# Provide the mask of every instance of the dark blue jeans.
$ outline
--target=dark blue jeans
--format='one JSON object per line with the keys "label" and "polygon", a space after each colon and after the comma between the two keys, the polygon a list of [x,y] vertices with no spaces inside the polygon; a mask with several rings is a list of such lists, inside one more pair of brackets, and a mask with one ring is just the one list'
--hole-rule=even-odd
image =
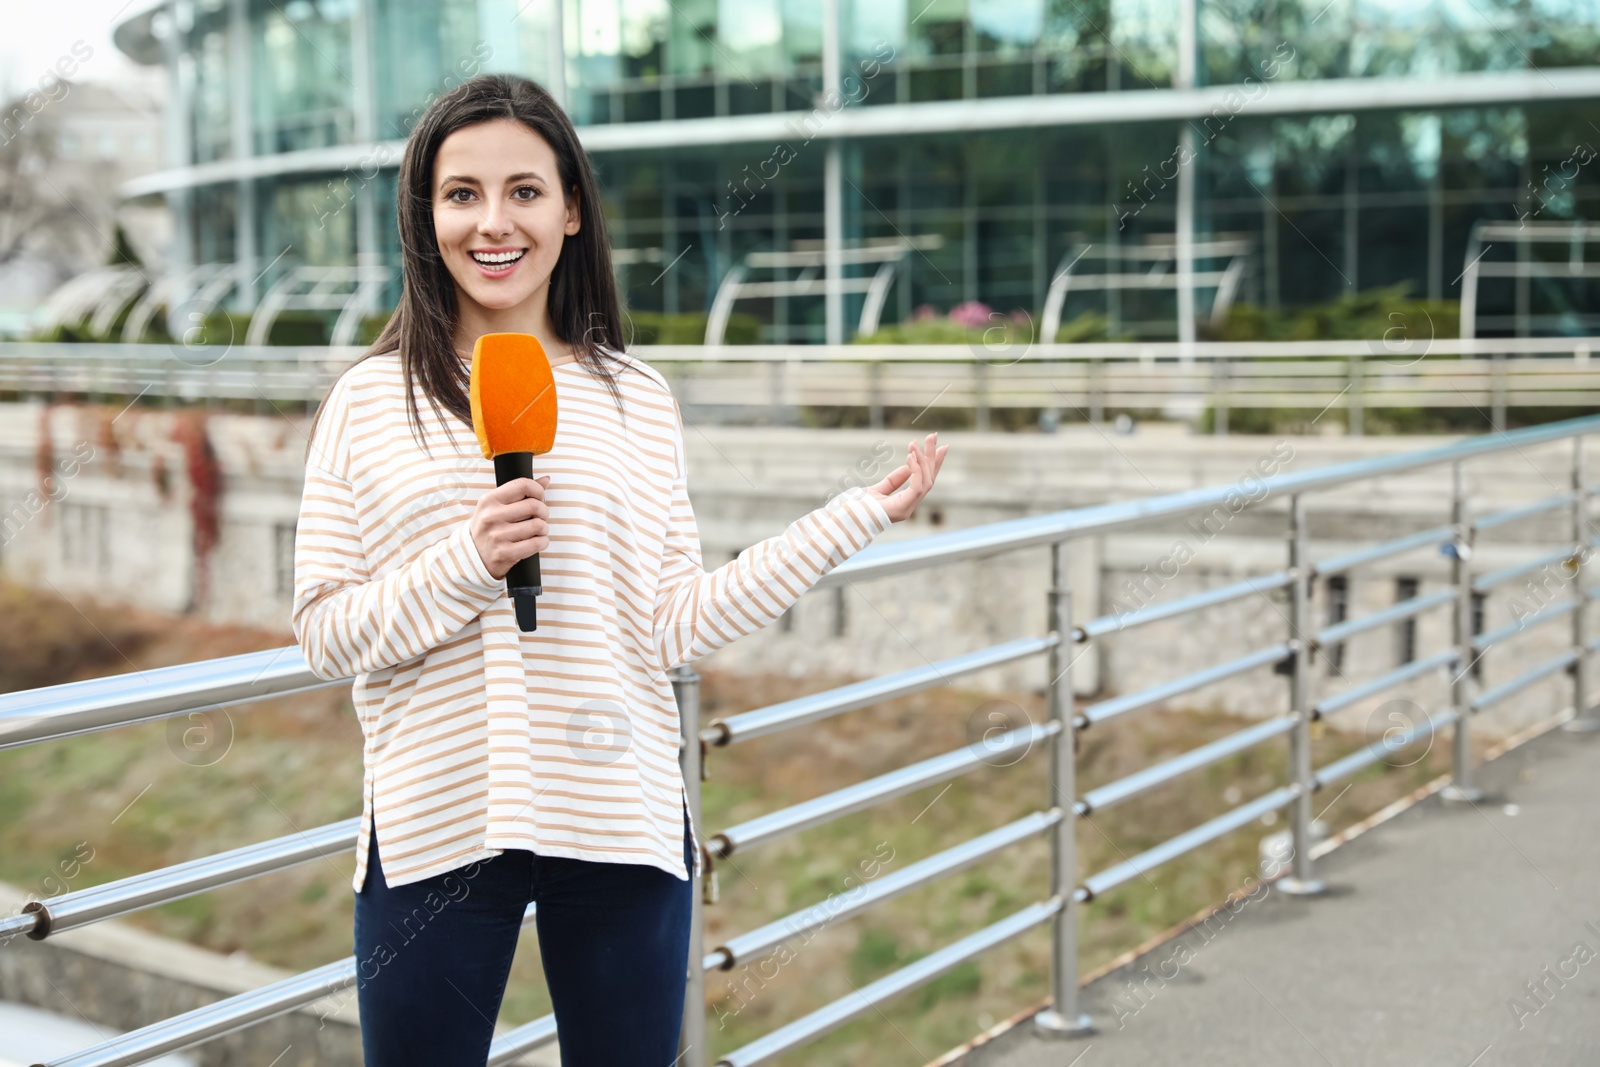
{"label": "dark blue jeans", "polygon": [[[653,866],[542,856],[521,848],[411,884],[389,888],[382,875],[373,834],[364,889],[356,894],[354,930],[361,1032],[365,1067],[484,1067],[527,904],[536,903],[536,926],[545,977],[554,1009],[563,1067],[670,1067],[675,1064],[685,998],[693,885]],[[693,867],[687,814],[684,831],[685,863]]]}

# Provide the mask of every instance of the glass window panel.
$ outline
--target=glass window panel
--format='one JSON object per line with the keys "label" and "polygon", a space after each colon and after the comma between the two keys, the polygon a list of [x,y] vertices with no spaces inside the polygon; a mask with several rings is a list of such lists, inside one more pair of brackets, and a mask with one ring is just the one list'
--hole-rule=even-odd
{"label": "glass window panel", "polygon": [[680,76],[709,76],[717,72],[718,57],[716,53],[717,19],[717,0],[674,0],[674,13],[668,24],[668,68],[672,74]]}
{"label": "glass window panel", "polygon": [[353,14],[353,0],[289,0],[282,4],[268,3],[252,10],[251,17],[255,27],[252,100],[257,153],[269,154],[349,143],[352,139],[353,65],[350,44],[350,21]]}
{"label": "glass window panel", "polygon": [[986,63],[977,68],[977,95],[981,97],[1027,95],[1032,94],[1034,79],[1034,64],[1030,61],[1014,62]]}
{"label": "glass window panel", "polygon": [[716,22],[719,51],[723,72],[729,76],[753,80],[782,73],[787,68],[784,47],[784,14],[780,0],[718,0]]}
{"label": "glass window panel", "polygon": [[192,207],[196,224],[194,228],[193,262],[197,264],[234,262],[237,254],[235,227],[237,215],[237,186],[232,183],[205,186],[195,190],[192,195]]}
{"label": "glass window panel", "polygon": [[281,252],[288,251],[260,283],[263,291],[294,264],[325,265],[346,265],[354,262],[354,211],[328,212],[327,207],[329,195],[325,176],[306,178],[264,180],[257,192],[263,258],[271,262]]}
{"label": "glass window panel", "polygon": [[194,162],[206,162],[232,156],[232,129],[229,44],[225,12],[197,13],[195,26],[188,42],[193,63],[194,80],[191,119],[191,143]]}
{"label": "glass window panel", "polygon": [[[783,24],[783,46],[787,59],[789,70],[808,65],[820,66],[822,50],[822,5],[814,0],[779,0]],[[848,19],[846,13],[841,10],[840,17],[842,23]],[[847,55],[849,50],[847,46],[842,49]],[[841,8],[847,6],[841,1]]]}
{"label": "glass window panel", "polygon": [[1363,291],[1408,282],[1412,296],[1426,296],[1426,280],[1428,276],[1428,212],[1424,202],[1418,201],[1409,206],[1378,206],[1369,199],[1358,213],[1359,286]]}
{"label": "glass window panel", "polygon": [[906,53],[909,39],[908,26],[915,11],[907,12],[908,0],[841,0],[841,49],[847,63],[853,58],[881,53],[881,47],[886,46],[894,56],[902,56]]}
{"label": "glass window panel", "polygon": [[406,136],[431,99],[458,82],[487,68],[510,34],[497,34],[494,45],[479,34],[476,0],[438,0],[426,8],[406,0],[373,0],[373,58],[376,87],[377,135],[380,139],[397,139]]}
{"label": "glass window panel", "polygon": [[966,0],[930,0],[926,7],[913,17],[909,30],[909,53],[914,59],[935,56],[959,56],[967,50],[967,35],[968,25]]}
{"label": "glass window panel", "polygon": [[1111,0],[1111,25],[1108,31],[1114,56],[1114,67],[1121,68],[1120,83],[1112,88],[1136,89],[1170,87],[1176,62],[1176,21],[1171,0]]}
{"label": "glass window panel", "polygon": [[1030,52],[1040,43],[1043,34],[1046,5],[1045,0],[972,0],[971,13],[977,52],[1011,55]]}
{"label": "glass window panel", "polygon": [[1423,3],[1368,0],[1203,0],[1200,15],[1204,72],[1212,84],[1239,81],[1273,52],[1294,53],[1295,60],[1281,76],[1295,78],[1366,76],[1436,77],[1453,73],[1589,65],[1600,62],[1600,10],[1586,0],[1541,0],[1531,3],[1508,0],[1429,0]]}
{"label": "glass window panel", "polygon": [[[484,71],[520,74],[547,86],[551,82],[555,59],[555,48],[552,38],[557,0],[476,0],[476,25],[468,53],[488,52],[481,65]],[[570,18],[576,7],[588,5],[568,5],[566,15]],[[430,5],[419,5],[426,11]],[[572,51],[570,39],[566,46]]]}

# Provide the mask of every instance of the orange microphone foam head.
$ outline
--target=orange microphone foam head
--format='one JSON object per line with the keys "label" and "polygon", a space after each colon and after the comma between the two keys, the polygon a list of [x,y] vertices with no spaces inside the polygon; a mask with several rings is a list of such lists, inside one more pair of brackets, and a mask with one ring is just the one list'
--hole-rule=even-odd
{"label": "orange microphone foam head", "polygon": [[543,453],[552,449],[557,425],[557,397],[552,369],[540,342],[533,335],[518,333],[498,333],[481,335],[473,348],[470,375],[470,401],[473,426],[485,459],[512,452]]}

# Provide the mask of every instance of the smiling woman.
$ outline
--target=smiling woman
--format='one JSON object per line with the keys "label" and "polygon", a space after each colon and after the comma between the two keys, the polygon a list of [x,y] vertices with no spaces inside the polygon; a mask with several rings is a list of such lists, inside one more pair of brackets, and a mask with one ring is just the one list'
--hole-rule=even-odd
{"label": "smiling woman", "polygon": [[[675,1061],[684,1002],[692,898],[705,856],[690,816],[679,757],[682,729],[667,672],[774,622],[826,573],[909,513],[929,490],[944,452],[932,436],[874,486],[855,485],[707,574],[689,496],[682,416],[664,377],[624,351],[616,290],[593,171],[566,116],[545,91],[524,78],[478,76],[440,97],[420,118],[401,163],[398,225],[405,258],[401,304],[377,343],[335,381],[313,421],[296,541],[292,627],[312,672],[329,680],[355,676],[352,699],[364,735],[364,799],[354,882],[358,1001],[368,1067],[482,1067],[528,903],[538,903],[535,922],[563,1060],[570,1067],[663,1067]],[[551,448],[536,457],[538,476],[499,484],[472,430],[469,355],[479,336],[502,332],[533,334],[552,359],[561,412]],[[543,560],[539,627],[521,631],[503,580],[514,563],[537,552]]]}
{"label": "smiling woman", "polygon": [[570,121],[553,97],[528,78],[480,74],[435,99],[413,126],[400,167],[397,218],[405,277],[399,306],[366,356],[397,352],[402,364],[413,433],[421,437],[414,388],[470,427],[465,355],[482,332],[526,332],[538,337],[555,364],[574,357],[605,385],[619,409],[623,401],[615,379],[632,361],[616,358],[627,346],[597,180]]}
{"label": "smiling woman", "polygon": [[545,138],[512,119],[498,119],[458,129],[442,141],[435,162],[434,225],[442,258],[466,297],[459,310],[456,337],[457,350],[470,351],[469,339],[488,332],[523,332],[538,336],[553,364],[574,358],[570,346],[552,332],[548,314],[548,288],[567,237],[580,232],[581,191],[564,192],[556,155]]}

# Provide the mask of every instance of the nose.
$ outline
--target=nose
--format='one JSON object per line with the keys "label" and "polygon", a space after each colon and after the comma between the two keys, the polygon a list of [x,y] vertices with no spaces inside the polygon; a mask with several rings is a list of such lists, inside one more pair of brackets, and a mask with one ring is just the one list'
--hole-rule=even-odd
{"label": "nose", "polygon": [[485,202],[477,229],[480,234],[489,237],[499,237],[507,235],[512,232],[513,224],[503,203],[491,198]]}

